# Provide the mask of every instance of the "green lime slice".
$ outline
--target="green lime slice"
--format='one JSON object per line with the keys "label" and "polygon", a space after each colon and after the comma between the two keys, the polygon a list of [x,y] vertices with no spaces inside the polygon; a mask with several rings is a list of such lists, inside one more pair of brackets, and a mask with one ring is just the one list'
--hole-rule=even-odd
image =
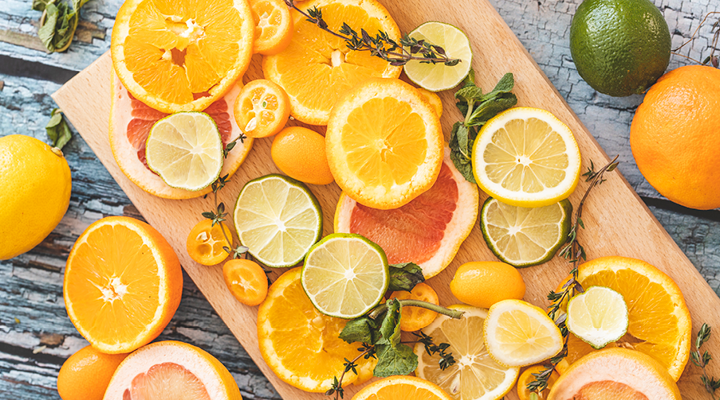
{"label": "green lime slice", "polygon": [[241,243],[248,248],[248,252],[260,262],[265,265],[276,268],[291,267],[301,262],[311,247],[320,239],[322,232],[322,213],[319,203],[312,193],[303,183],[283,175],[271,174],[249,181],[240,192],[234,210],[234,224]]}
{"label": "green lime slice", "polygon": [[566,325],[570,332],[596,349],[600,349],[624,336],[627,331],[629,323],[629,314],[627,305],[621,294],[609,288],[600,286],[594,286],[587,289],[584,293],[574,296],[568,304]]}
{"label": "green lime slice", "polygon": [[381,301],[389,283],[389,268],[385,253],[379,246],[362,236],[355,234],[336,233],[329,235],[315,245],[307,254],[303,268],[301,281],[304,289],[311,301],[321,313],[334,317],[349,319],[358,317],[368,312]]}
{"label": "green lime slice", "polygon": [[434,45],[442,47],[449,58],[462,60],[456,65],[450,67],[442,63],[424,63],[416,60],[410,61],[404,66],[405,73],[413,82],[425,89],[435,92],[454,88],[466,77],[472,66],[472,52],[470,42],[464,32],[452,25],[445,23],[431,21],[422,24],[410,33],[408,37],[420,40],[425,40]]}
{"label": "green lime slice", "polygon": [[179,112],[157,121],[152,127],[148,136],[145,150],[148,167],[162,178],[166,184],[174,188],[195,191],[204,189],[217,179],[222,169],[223,163],[223,142],[215,121],[208,114],[200,112]]}
{"label": "green lime slice", "polygon": [[491,251],[501,260],[516,267],[521,268],[541,264],[550,260],[565,241],[569,231],[572,211],[572,204],[567,200],[563,200],[557,203],[547,206],[535,208],[527,208],[508,205],[493,198],[487,198],[481,210],[481,229],[486,242]]}

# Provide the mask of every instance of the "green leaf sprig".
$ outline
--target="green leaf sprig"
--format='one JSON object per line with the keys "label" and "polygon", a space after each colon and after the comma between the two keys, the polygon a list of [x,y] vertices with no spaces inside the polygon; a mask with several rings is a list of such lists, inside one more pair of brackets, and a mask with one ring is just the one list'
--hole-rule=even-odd
{"label": "green leaf sprig", "polygon": [[707,323],[703,323],[697,335],[695,343],[695,349],[690,353],[692,363],[701,368],[702,368],[702,373],[701,380],[706,390],[711,396],[713,400],[717,400],[715,393],[720,387],[720,380],[710,377],[707,372],[706,368],[712,358],[707,350],[701,354],[700,349],[704,343],[710,339],[711,332],[711,328]]}
{"label": "green leaf sprig", "polygon": [[474,72],[472,68],[463,82],[464,86],[455,93],[457,107],[465,117],[463,121],[456,122],[453,126],[449,146],[451,150],[451,158],[456,168],[469,182],[476,183],[472,168],[472,149],[479,130],[486,122],[501,112],[517,104],[517,97],[511,92],[514,87],[514,77],[512,73],[508,73],[503,76],[491,92],[483,94],[482,89],[475,84]]}
{"label": "green leaf sprig", "polygon": [[60,150],[67,144],[72,137],[71,131],[64,117],[62,111],[58,108],[54,108],[51,113],[51,117],[45,128],[48,137],[52,142],[53,146]]}
{"label": "green leaf sprig", "polygon": [[67,3],[61,0],[33,0],[32,7],[34,10],[43,12],[43,16],[41,19],[42,24],[38,31],[38,36],[49,53],[66,51],[71,44],[79,19],[79,10],[90,0],[72,0],[72,7]]}

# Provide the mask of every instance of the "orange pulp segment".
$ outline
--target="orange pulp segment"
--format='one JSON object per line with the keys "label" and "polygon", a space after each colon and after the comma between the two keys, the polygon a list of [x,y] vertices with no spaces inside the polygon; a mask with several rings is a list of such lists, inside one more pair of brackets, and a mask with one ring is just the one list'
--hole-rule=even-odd
{"label": "orange pulp segment", "polygon": [[255,24],[255,31],[254,52],[265,55],[273,55],[278,53],[285,49],[289,44],[293,33],[293,21],[289,9],[283,0],[250,0],[250,4]]}
{"label": "orange pulp segment", "polygon": [[212,226],[212,220],[206,219],[196,224],[192,229],[188,235],[186,246],[187,251],[191,258],[200,264],[208,266],[218,264],[227,258],[229,253],[224,250],[224,246],[230,249],[231,245],[224,236],[220,223],[224,227],[225,231],[228,235],[233,235],[228,227],[222,222]]}
{"label": "orange pulp segment", "polygon": [[[424,308],[407,306],[402,308],[400,327],[402,331],[413,332],[424,328],[431,324],[437,316],[436,312]],[[439,304],[438,295],[432,287],[425,283],[420,282],[410,292],[404,291],[391,292],[390,298],[419,300],[428,302],[437,305]]]}
{"label": "orange pulp segment", "polygon": [[236,299],[242,303],[249,306],[257,306],[265,300],[268,290],[268,279],[265,273],[258,263],[247,259],[234,259],[225,263],[223,267],[223,274],[225,282],[231,292]]}
{"label": "orange pulp segment", "polygon": [[355,395],[352,400],[451,400],[451,397],[436,385],[428,381],[412,376],[391,376],[368,385]]}
{"label": "orange pulp segment", "polygon": [[248,137],[260,138],[274,135],[281,131],[287,122],[290,114],[289,101],[286,93],[279,85],[267,80],[259,79],[250,82],[244,87],[236,99],[234,107],[234,115],[236,123]]}

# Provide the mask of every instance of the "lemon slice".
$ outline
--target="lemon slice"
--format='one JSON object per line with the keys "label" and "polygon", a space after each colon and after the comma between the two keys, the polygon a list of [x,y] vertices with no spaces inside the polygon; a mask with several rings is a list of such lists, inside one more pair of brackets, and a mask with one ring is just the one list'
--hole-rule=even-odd
{"label": "lemon slice", "polygon": [[440,354],[429,355],[425,350],[425,346],[419,342],[413,350],[418,357],[417,376],[438,385],[455,400],[499,400],[511,390],[518,376],[519,368],[502,366],[489,356],[483,341],[483,325],[487,315],[487,310],[465,305],[455,305],[447,308],[465,311],[460,320],[441,315],[431,324],[422,331],[433,338],[434,343],[450,343],[447,352],[451,352],[456,362],[443,370],[439,367]]}
{"label": "lemon slice", "polygon": [[481,229],[485,240],[491,250],[498,258],[507,263],[520,268],[541,264],[550,260],[566,240],[570,228],[572,205],[567,199],[548,206],[533,208],[519,207],[505,204],[493,198],[488,198],[483,205],[481,212]]}
{"label": "lemon slice", "polygon": [[361,235],[337,233],[329,235],[313,247],[306,256],[302,274],[302,286],[312,302],[321,313],[331,316],[348,319],[359,317],[377,305],[381,300],[389,284],[389,269],[386,255],[381,248]]}
{"label": "lemon slice", "polygon": [[521,107],[510,109],[496,116],[486,123],[480,131],[474,145],[472,156],[473,173],[481,189],[493,197],[507,204],[523,207],[538,207],[550,205],[566,198],[573,192],[579,180],[581,167],[580,151],[573,135],[569,128],[548,111],[534,108]]}
{"label": "lemon slice", "polygon": [[223,166],[223,144],[219,130],[214,120],[208,114],[200,112],[180,112],[169,116],[156,122],[151,129],[146,144],[146,160],[149,168],[156,173],[171,187],[192,191],[200,190],[208,186],[218,178]]}
{"label": "lemon slice", "polygon": [[234,210],[234,224],[241,243],[248,248],[248,252],[264,265],[277,268],[294,266],[302,260],[308,251],[320,238],[322,231],[322,214],[320,206],[316,198],[304,184],[286,176],[272,174],[249,181],[240,192]]}
{"label": "lemon slice", "polygon": [[469,39],[461,30],[451,24],[432,21],[420,25],[407,36],[419,40],[423,40],[443,48],[448,58],[461,60],[457,65],[448,66],[443,63],[424,63],[416,60],[408,62],[404,67],[405,74],[415,83],[425,89],[434,92],[450,89],[458,85],[467,75],[472,65],[473,56]]}
{"label": "lemon slice", "polygon": [[560,330],[541,308],[520,300],[503,300],[493,305],[490,309],[484,324],[485,343],[491,356],[503,365],[520,367],[538,363],[556,355],[562,350],[564,343]]}
{"label": "lemon slice", "polygon": [[595,286],[588,289],[583,293],[577,295],[571,299],[568,305],[567,327],[569,331],[596,349],[600,349],[624,336],[627,331],[629,323],[629,316],[627,304],[621,294],[609,288],[600,286]]}

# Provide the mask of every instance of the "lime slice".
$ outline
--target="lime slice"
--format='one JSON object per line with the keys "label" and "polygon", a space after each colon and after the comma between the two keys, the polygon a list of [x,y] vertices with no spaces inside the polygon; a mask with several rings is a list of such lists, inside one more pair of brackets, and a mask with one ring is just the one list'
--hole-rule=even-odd
{"label": "lime slice", "polygon": [[208,114],[200,112],[180,112],[161,119],[153,125],[148,136],[145,150],[148,167],[162,178],[167,185],[176,188],[192,191],[200,190],[208,186],[218,178],[223,166],[223,144],[220,133],[214,120]]}
{"label": "lime slice", "polygon": [[322,211],[316,198],[304,184],[286,176],[272,174],[249,181],[240,192],[234,210],[234,224],[241,243],[248,248],[248,252],[264,265],[277,268],[294,266],[304,258],[308,251],[320,238],[322,231]]}
{"label": "lime slice", "polygon": [[596,349],[600,349],[624,336],[627,331],[629,323],[629,314],[627,304],[621,294],[609,288],[600,286],[589,287],[584,293],[577,295],[570,300],[567,310],[567,327],[570,332]]}
{"label": "lime slice", "polygon": [[474,145],[472,155],[473,173],[481,189],[493,197],[507,204],[523,207],[539,207],[553,204],[568,197],[575,189],[580,178],[581,160],[580,151],[573,135],[569,128],[548,111],[534,108],[520,107],[510,109],[499,114],[486,123],[480,131]]}
{"label": "lime slice", "polygon": [[302,286],[317,309],[324,314],[334,317],[349,319],[361,316],[377,305],[381,300],[389,285],[389,268],[385,253],[379,246],[362,236],[355,234],[335,233],[326,237],[310,249],[305,259],[302,274]]}
{"label": "lime slice", "polygon": [[544,263],[550,260],[566,240],[571,224],[572,204],[566,199],[548,206],[533,208],[525,208],[505,204],[491,197],[486,200],[481,210],[480,224],[483,236],[489,248],[500,260],[519,268],[527,267]]}
{"label": "lime slice", "polygon": [[473,56],[469,39],[461,30],[451,24],[431,21],[420,25],[407,36],[419,40],[425,40],[434,45],[442,47],[449,58],[462,60],[456,65],[450,67],[442,63],[425,63],[418,61],[409,61],[404,67],[405,74],[415,83],[425,89],[434,92],[450,89],[458,85],[467,75],[471,68]]}

